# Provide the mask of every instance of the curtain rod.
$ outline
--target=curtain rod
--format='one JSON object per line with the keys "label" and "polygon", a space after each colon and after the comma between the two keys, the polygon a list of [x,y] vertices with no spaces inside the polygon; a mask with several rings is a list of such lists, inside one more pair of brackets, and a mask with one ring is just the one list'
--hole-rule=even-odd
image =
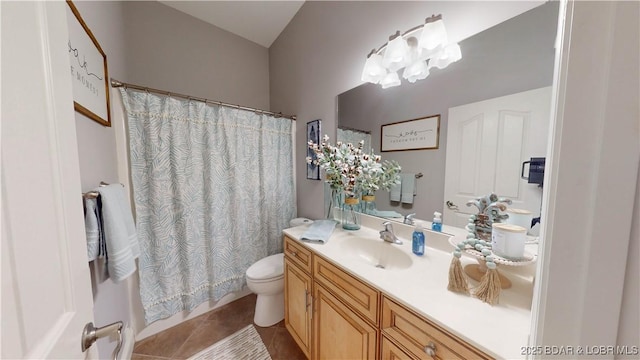
{"label": "curtain rod", "polygon": [[296,115],[284,115],[281,113],[277,113],[260,109],[232,104],[201,98],[166,91],[132,84],[122,82],[111,77],[111,86],[115,88],[120,87],[129,88],[137,90],[155,93],[172,97],[177,97],[216,105],[251,111],[262,114],[271,115],[277,117],[287,118],[296,121]]}

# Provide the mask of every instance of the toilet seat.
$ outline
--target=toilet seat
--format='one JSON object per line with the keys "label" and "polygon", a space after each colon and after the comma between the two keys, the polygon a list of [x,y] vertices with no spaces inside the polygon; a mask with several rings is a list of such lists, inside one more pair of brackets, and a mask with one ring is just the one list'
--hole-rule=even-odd
{"label": "toilet seat", "polygon": [[247,279],[256,282],[265,282],[277,280],[284,277],[284,254],[282,253],[277,254],[266,257],[256,262],[247,269],[246,274]]}

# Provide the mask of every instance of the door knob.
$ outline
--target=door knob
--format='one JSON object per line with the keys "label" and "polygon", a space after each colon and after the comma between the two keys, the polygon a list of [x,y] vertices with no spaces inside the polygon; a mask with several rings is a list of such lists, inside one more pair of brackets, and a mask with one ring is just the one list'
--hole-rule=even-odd
{"label": "door knob", "polygon": [[81,346],[83,353],[94,343],[100,338],[108,336],[114,333],[118,333],[118,340],[116,348],[114,350],[112,358],[116,360],[122,345],[122,332],[123,322],[119,321],[99,328],[96,328],[92,322],[86,324],[83,330],[81,341]]}
{"label": "door knob", "polygon": [[456,211],[458,211],[458,206],[454,204],[454,203],[450,201],[446,201],[446,204],[449,210]]}

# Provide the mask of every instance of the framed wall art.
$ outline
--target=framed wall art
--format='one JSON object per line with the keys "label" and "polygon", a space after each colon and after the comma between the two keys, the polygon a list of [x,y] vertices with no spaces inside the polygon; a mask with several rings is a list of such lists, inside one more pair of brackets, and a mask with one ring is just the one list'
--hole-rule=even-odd
{"label": "framed wall art", "polygon": [[403,121],[387,124],[381,126],[381,152],[432,149],[438,149],[439,143],[439,134],[440,114],[436,115]]}
{"label": "framed wall art", "polygon": [[111,127],[107,60],[106,55],[93,34],[82,18],[78,10],[71,1],[67,1],[67,22],[69,32],[68,47],[74,104],[74,110],[105,126]]}
{"label": "framed wall art", "polygon": [[[321,123],[320,118],[309,122],[307,122],[307,142],[312,141],[316,144],[320,144],[321,130]],[[320,171],[319,166],[313,163],[313,160],[311,164],[307,164],[307,179],[320,180]],[[316,155],[313,150],[307,147],[307,156],[314,160],[316,159]]]}

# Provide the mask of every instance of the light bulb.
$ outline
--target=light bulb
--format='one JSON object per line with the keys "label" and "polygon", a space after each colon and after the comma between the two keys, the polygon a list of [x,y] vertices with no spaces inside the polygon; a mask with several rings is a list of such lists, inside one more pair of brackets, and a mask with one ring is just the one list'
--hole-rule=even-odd
{"label": "light bulb", "polygon": [[383,89],[400,85],[401,83],[397,73],[395,72],[389,72],[380,83]]}
{"label": "light bulb", "polygon": [[394,39],[389,41],[385,50],[382,62],[383,66],[389,69],[390,72],[394,72],[405,66],[408,55],[408,46],[405,40],[400,36],[396,36]]}
{"label": "light bulb", "polygon": [[380,82],[385,76],[387,72],[382,63],[382,56],[374,53],[369,56],[366,61],[362,74],[361,80],[363,81],[370,82],[376,84]]}
{"label": "light bulb", "polygon": [[425,23],[422,32],[419,42],[419,46],[424,48],[428,50],[432,50],[447,43],[447,34],[442,19],[438,19],[438,20]]}

